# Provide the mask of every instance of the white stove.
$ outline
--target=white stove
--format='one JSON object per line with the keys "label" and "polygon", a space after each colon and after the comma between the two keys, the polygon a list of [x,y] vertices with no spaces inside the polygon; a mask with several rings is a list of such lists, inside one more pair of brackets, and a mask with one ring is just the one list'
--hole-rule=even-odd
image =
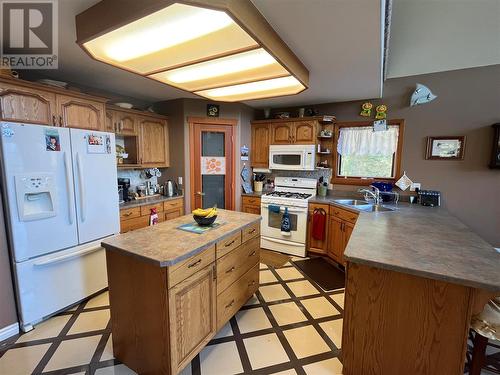
{"label": "white stove", "polygon": [[[306,253],[306,241],[308,206],[308,200],[316,195],[316,189],[317,181],[313,179],[290,177],[275,177],[275,191],[266,194],[261,197],[261,209],[263,218],[261,222],[261,247],[264,248],[294,255],[305,257]],[[290,232],[281,232],[281,223],[285,210],[288,211],[291,223],[291,228]]]}

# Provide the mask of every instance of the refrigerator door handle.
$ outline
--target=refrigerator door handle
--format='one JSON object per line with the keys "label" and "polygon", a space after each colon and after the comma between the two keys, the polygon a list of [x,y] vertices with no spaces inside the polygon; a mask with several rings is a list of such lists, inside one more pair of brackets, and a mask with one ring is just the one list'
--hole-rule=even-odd
{"label": "refrigerator door handle", "polygon": [[65,173],[67,189],[68,203],[68,208],[69,222],[71,226],[73,223],[74,212],[73,199],[73,184],[69,168],[70,162],[69,158],[66,152],[64,152],[64,159]]}
{"label": "refrigerator door handle", "polygon": [[34,263],[34,266],[38,267],[47,265],[67,260],[82,256],[99,250],[103,248],[99,245],[91,248],[81,250],[74,253],[68,254],[53,258]]}
{"label": "refrigerator door handle", "polygon": [[85,223],[86,217],[86,209],[85,204],[86,200],[85,193],[85,186],[83,178],[83,167],[81,157],[79,153],[77,153],[76,156],[77,167],[80,186],[79,192],[80,206],[81,210],[80,211],[81,221]]}

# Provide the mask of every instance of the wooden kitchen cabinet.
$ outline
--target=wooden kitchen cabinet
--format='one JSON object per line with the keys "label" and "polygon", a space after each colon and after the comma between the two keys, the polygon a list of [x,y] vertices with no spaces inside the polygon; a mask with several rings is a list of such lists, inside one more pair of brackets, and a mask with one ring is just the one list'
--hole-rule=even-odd
{"label": "wooden kitchen cabinet", "polygon": [[317,139],[316,128],[316,121],[302,121],[300,122],[295,122],[293,125],[293,142],[299,144],[315,144]]}
{"label": "wooden kitchen cabinet", "polygon": [[57,94],[56,98],[59,126],[63,127],[85,129],[99,131],[105,130],[105,121],[106,115],[104,103],[68,95]]}
{"label": "wooden kitchen cabinet", "polygon": [[335,206],[330,206],[329,225],[328,250],[328,255],[339,264],[346,264],[343,254],[347,245],[357,219],[358,214]]}
{"label": "wooden kitchen cabinet", "polygon": [[261,198],[257,196],[242,196],[242,207],[241,211],[243,212],[255,214],[261,215]]}
{"label": "wooden kitchen cabinet", "polygon": [[275,145],[282,144],[289,144],[293,143],[294,127],[293,123],[284,123],[271,124],[271,133],[272,135],[271,144]]}
{"label": "wooden kitchen cabinet", "polygon": [[56,96],[54,93],[10,84],[4,82],[0,82],[0,101],[1,119],[4,121],[29,123],[36,124],[53,126],[57,125],[56,110]]}
{"label": "wooden kitchen cabinet", "polygon": [[106,111],[105,126],[105,131],[108,132],[115,132],[116,130],[116,129],[113,117],[113,112],[110,111]]}
{"label": "wooden kitchen cabinet", "polygon": [[269,164],[269,157],[270,133],[270,125],[267,123],[261,123],[257,124],[251,124],[251,142],[250,163],[253,168],[268,168]]}
{"label": "wooden kitchen cabinet", "polygon": [[166,120],[153,117],[139,116],[140,140],[140,165],[146,168],[157,167],[169,167],[168,127]]}
{"label": "wooden kitchen cabinet", "polygon": [[[325,204],[310,203],[308,211],[308,220],[307,241],[308,251],[320,254],[326,255],[328,251],[328,239],[330,228],[328,219],[329,217],[329,205]],[[313,214],[315,209],[321,209],[325,210],[326,215],[325,230],[325,236],[323,240],[315,239],[312,235],[312,226]]]}
{"label": "wooden kitchen cabinet", "polygon": [[138,130],[137,117],[133,114],[128,112],[122,111],[113,110],[109,111],[112,115],[113,119],[113,130],[116,134],[134,136],[138,136]]}
{"label": "wooden kitchen cabinet", "polygon": [[215,265],[211,264],[195,273],[169,290],[169,314],[171,366],[171,374],[178,374],[211,339],[216,334],[217,324],[216,308],[217,304],[216,281]]}

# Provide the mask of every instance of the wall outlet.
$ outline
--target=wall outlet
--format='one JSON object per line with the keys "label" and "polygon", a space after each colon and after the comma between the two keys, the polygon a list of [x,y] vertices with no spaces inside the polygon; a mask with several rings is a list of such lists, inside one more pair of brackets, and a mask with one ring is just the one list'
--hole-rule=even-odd
{"label": "wall outlet", "polygon": [[420,191],[421,187],[421,183],[417,183],[413,182],[410,187],[410,191],[414,191],[418,188]]}

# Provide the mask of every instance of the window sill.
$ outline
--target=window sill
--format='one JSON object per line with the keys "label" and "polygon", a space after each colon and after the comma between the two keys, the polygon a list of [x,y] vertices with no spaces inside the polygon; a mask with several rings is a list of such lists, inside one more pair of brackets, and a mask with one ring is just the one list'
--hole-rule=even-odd
{"label": "window sill", "polygon": [[363,178],[353,178],[333,177],[331,181],[333,184],[346,185],[368,186],[375,182],[386,182],[393,183],[397,180],[393,178],[379,178],[381,179],[375,178],[371,179]]}

